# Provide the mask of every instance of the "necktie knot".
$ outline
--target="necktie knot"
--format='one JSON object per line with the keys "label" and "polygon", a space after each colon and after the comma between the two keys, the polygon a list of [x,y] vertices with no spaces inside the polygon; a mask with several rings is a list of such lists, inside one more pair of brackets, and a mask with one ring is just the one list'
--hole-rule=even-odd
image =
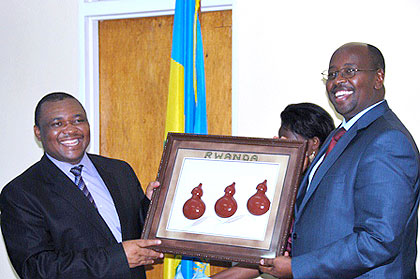
{"label": "necktie knot", "polygon": [[77,176],[81,176],[81,172],[82,172],[83,165],[79,165],[74,167],[70,170],[71,173],[77,177]]}

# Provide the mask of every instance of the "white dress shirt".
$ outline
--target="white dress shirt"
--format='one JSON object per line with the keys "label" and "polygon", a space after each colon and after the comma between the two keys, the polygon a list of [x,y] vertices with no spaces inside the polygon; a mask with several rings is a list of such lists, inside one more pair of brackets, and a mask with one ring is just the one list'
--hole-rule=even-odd
{"label": "white dress shirt", "polygon": [[[85,153],[81,161],[78,165],[83,165],[81,176],[95,203],[98,211],[118,242],[122,241],[121,227],[119,218],[113,200],[109,191],[105,184],[89,157]],[[75,165],[57,160],[46,154],[49,159],[74,182],[76,177],[70,171]]]}
{"label": "white dress shirt", "polygon": [[[350,119],[347,123],[345,119],[344,119],[340,126],[339,125],[338,129],[342,127],[347,131],[360,119],[363,115],[375,107],[385,101],[383,100],[379,102],[374,104],[360,112]],[[309,175],[308,181],[308,185],[307,190],[309,189],[311,182],[316,171],[320,165],[323,161],[325,156],[325,153],[315,164],[311,171]]]}

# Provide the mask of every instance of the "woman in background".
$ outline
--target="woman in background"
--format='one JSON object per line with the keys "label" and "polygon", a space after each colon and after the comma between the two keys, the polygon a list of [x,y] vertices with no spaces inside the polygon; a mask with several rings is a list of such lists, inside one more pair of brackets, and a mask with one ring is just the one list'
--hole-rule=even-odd
{"label": "woman in background", "polygon": [[[278,132],[279,139],[296,140],[300,141],[307,140],[308,142],[308,147],[305,159],[303,173],[304,173],[313,160],[327,137],[335,128],[333,119],[328,112],[319,106],[312,103],[300,103],[296,104],[290,104],[280,113],[281,125]],[[210,278],[217,279],[248,279],[257,277],[261,274],[258,269],[254,268],[245,267],[237,265],[214,275]],[[290,239],[286,250],[290,253]]]}
{"label": "woman in background", "polygon": [[305,159],[304,172],[313,160],[327,137],[335,128],[333,120],[329,113],[319,106],[312,103],[300,103],[296,104],[290,104],[280,113],[281,125],[278,132],[279,139],[297,140],[301,141],[306,140],[308,141],[308,148]]}

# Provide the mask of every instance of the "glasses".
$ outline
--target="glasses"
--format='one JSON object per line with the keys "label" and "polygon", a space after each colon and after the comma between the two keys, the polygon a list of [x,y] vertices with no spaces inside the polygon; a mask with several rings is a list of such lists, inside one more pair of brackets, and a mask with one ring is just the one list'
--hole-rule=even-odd
{"label": "glasses", "polygon": [[324,80],[328,80],[329,81],[333,80],[337,78],[339,73],[340,73],[342,77],[347,79],[355,76],[356,72],[363,71],[375,71],[378,69],[360,69],[354,68],[346,67],[336,71],[330,72],[327,70],[326,70],[321,73],[323,77]]}

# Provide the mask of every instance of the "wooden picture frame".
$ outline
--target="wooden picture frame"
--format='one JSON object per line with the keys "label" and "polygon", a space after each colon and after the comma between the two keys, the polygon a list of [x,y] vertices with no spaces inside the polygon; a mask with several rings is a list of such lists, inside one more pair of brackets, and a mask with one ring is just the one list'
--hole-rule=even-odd
{"label": "wooden picture frame", "polygon": [[[272,139],[169,133],[162,157],[157,179],[161,185],[154,191],[142,235],[143,239],[160,239],[162,244],[151,248],[157,251],[214,260],[241,262],[252,264],[257,264],[261,258],[272,258],[284,253],[289,235],[295,199],[304,161],[307,143],[303,142]],[[265,198],[261,204],[261,189],[257,199],[251,199],[257,192],[257,187],[266,184]],[[198,201],[186,203],[198,192],[192,192],[199,187],[202,194],[199,198],[200,207],[196,207]],[[227,193],[233,184],[236,207],[232,205],[232,193]],[[188,212],[193,204],[192,216]],[[261,214],[261,208],[267,212]],[[205,205],[203,210],[201,203]],[[258,208],[256,213],[254,208]]]}

